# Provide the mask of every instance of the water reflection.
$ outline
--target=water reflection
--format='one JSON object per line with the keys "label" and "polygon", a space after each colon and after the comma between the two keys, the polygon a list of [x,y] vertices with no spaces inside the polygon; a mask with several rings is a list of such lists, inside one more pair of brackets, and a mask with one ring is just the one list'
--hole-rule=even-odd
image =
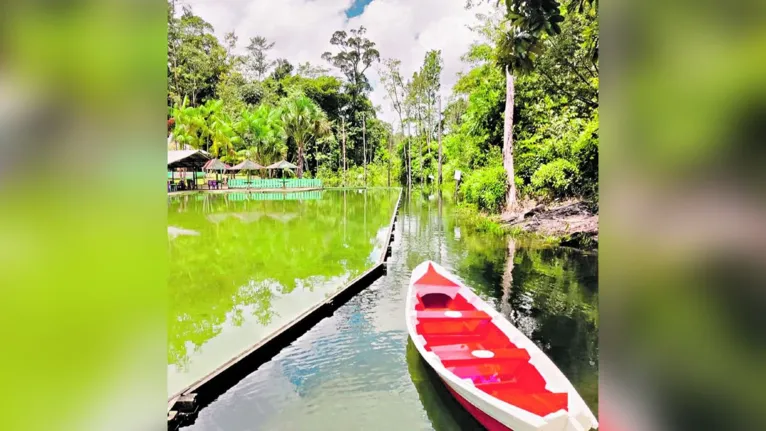
{"label": "water reflection", "polygon": [[423,360],[412,341],[408,340],[406,351],[408,368],[412,382],[434,430],[439,431],[483,431],[484,427],[469,414],[454,398],[431,367]]}
{"label": "water reflection", "polygon": [[598,313],[597,256],[566,248],[553,248],[531,242],[522,244],[510,237],[500,237],[477,232],[470,226],[461,226],[460,222],[442,209],[445,205],[440,199],[435,203],[419,194],[414,194],[406,200],[407,212],[412,215],[403,228],[409,240],[406,258],[409,270],[427,258],[437,261],[452,271],[485,300],[492,304],[544,351],[571,381],[594,412],[598,410]]}
{"label": "water reflection", "polygon": [[170,261],[169,288],[170,298],[168,358],[169,368],[169,392],[173,392],[205,374],[324,298],[346,282],[372,266],[383,251],[381,231],[385,233],[399,190],[379,190],[365,193],[329,192],[296,193],[279,199],[256,193],[208,194],[188,195],[169,199],[168,210]]}
{"label": "water reflection", "polygon": [[411,270],[425,259],[437,261],[453,272],[518,326],[549,355],[568,377],[594,411],[597,406],[598,356],[597,343],[598,315],[596,306],[598,298],[596,257],[569,250],[540,248],[530,244],[482,234],[456,220],[452,200],[414,193],[404,196],[387,274],[283,351],[272,361],[250,375],[200,413],[193,430],[293,430],[297,429],[370,430],[472,430],[481,428],[459,405],[409,343],[404,317],[404,304]]}

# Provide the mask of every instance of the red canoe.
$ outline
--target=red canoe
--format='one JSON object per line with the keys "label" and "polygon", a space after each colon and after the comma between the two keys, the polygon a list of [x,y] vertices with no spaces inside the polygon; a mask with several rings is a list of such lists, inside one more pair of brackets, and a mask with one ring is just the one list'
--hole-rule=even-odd
{"label": "red canoe", "polygon": [[530,340],[491,306],[483,301],[452,275],[436,263],[426,261],[413,270],[407,298],[406,317],[409,334],[420,354],[436,372],[456,399],[488,430],[538,431],[585,431],[598,428],[597,420],[570,382],[548,357]]}

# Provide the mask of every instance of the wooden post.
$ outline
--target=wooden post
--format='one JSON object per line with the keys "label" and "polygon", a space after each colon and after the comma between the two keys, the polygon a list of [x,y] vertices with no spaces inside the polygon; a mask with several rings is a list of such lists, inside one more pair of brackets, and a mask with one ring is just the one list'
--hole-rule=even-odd
{"label": "wooden post", "polygon": [[441,100],[441,96],[439,96],[438,101],[438,110],[439,114],[438,119],[438,181],[437,185],[441,186],[442,182],[442,119]]}
{"label": "wooden post", "polygon": [[393,123],[392,125],[392,132],[389,140],[389,144],[388,165],[388,187],[391,187],[391,173],[392,145],[394,137],[393,130]]}
{"label": "wooden post", "polygon": [[408,189],[411,189],[412,185],[412,170],[411,147],[411,133],[410,124],[408,121],[408,129],[407,127],[408,133],[407,159],[408,165]]}
{"label": "wooden post", "polygon": [[364,186],[366,189],[367,185],[367,175],[366,166],[367,162],[366,145],[366,116],[363,112],[363,149],[364,179]]}
{"label": "wooden post", "polygon": [[342,184],[345,188],[346,184],[347,169],[346,166],[346,143],[345,122],[345,118],[341,115],[342,123],[342,151],[343,177]]}

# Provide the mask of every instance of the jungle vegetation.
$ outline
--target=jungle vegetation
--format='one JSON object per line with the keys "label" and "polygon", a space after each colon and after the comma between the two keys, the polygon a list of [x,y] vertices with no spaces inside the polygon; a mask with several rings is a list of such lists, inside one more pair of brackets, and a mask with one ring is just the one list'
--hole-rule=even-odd
{"label": "jungle vegetation", "polygon": [[[168,5],[168,148],[202,148],[230,164],[249,158],[265,165],[285,158],[300,166],[295,175],[322,178],[327,186],[395,186],[439,188],[455,193],[455,170],[463,174],[457,192],[462,200],[482,211],[496,213],[513,209],[520,199],[547,201],[572,197],[598,201],[598,31],[597,4],[592,0],[547,0],[531,3],[514,0],[468,0],[468,9],[481,1],[491,1],[494,13],[478,16],[475,43],[461,56],[467,67],[443,101],[441,84],[443,64],[441,51],[428,50],[419,69],[410,76],[403,76],[400,60],[379,52],[362,27],[327,35],[334,51],[317,54],[317,63],[291,64],[287,59],[273,58],[271,50],[278,42],[259,36],[250,38],[243,53],[236,53],[239,37],[231,31],[220,42],[212,26],[186,6],[178,10],[172,1]],[[371,69],[377,71],[396,119],[391,123],[382,120],[369,98]]]}

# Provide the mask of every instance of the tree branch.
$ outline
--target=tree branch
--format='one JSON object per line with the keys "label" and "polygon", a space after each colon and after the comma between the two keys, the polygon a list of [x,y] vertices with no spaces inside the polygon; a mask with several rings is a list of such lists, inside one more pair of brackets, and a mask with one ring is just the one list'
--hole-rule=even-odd
{"label": "tree branch", "polygon": [[586,104],[588,106],[592,108],[596,108],[599,106],[593,102],[583,98],[577,94],[572,94],[567,91],[557,82],[552,78],[544,68],[540,68],[540,70],[545,77],[554,85],[558,88],[559,91],[571,98],[575,98]]}
{"label": "tree branch", "polygon": [[594,86],[584,78],[579,72],[574,64],[573,64],[565,58],[563,60],[568,67],[578,76],[583,83],[590,87]]}

